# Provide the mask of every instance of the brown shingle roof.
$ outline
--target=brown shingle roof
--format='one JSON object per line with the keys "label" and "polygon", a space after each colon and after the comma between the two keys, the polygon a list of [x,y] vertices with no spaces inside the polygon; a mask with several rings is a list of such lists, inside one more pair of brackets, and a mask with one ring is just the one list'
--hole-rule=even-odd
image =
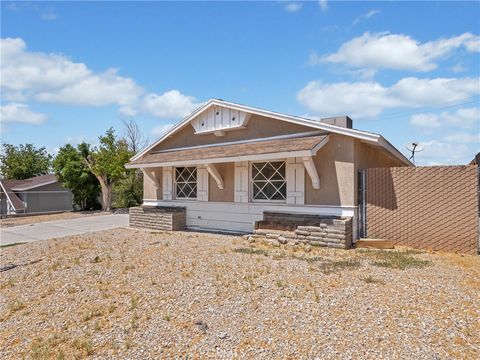
{"label": "brown shingle roof", "polygon": [[268,140],[245,143],[226,144],[219,146],[213,146],[198,148],[179,150],[174,149],[166,151],[154,153],[148,153],[140,158],[127,165],[133,165],[157,163],[162,163],[180,161],[190,161],[220,158],[224,158],[251,155],[267,154],[281,152],[287,152],[307,150],[311,150],[329,135],[315,136],[296,138]]}
{"label": "brown shingle roof", "polygon": [[48,175],[43,175],[30,178],[22,180],[18,180],[18,183],[12,187],[12,190],[22,191],[22,190],[39,187],[45,185],[49,183],[57,182],[58,181],[55,175],[56,174],[46,174]]}

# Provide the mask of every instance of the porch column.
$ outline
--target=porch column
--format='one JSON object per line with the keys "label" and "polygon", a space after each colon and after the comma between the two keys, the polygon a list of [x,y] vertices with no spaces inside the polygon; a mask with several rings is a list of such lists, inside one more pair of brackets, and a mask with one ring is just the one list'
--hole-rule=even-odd
{"label": "porch column", "polygon": [[162,168],[142,168],[143,175],[143,185],[144,183],[143,198],[145,200],[162,200]]}

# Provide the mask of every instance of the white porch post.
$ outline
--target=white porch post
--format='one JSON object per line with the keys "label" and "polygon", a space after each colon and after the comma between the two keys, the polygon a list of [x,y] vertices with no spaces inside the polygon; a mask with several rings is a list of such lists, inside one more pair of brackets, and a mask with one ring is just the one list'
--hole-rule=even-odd
{"label": "white porch post", "polygon": [[304,187],[305,179],[305,172],[303,162],[301,158],[287,158],[286,163],[286,200],[287,204],[305,204],[305,191]]}
{"label": "white porch post", "polygon": [[172,200],[173,198],[173,167],[171,166],[166,166],[168,167],[163,167],[163,175],[162,179],[163,191],[163,200]]}
{"label": "white porch post", "polygon": [[209,199],[209,173],[206,165],[199,165],[201,166],[197,166],[197,200],[200,201],[208,201]]}
{"label": "white porch post", "polygon": [[249,195],[248,190],[249,186],[248,165],[248,161],[242,161],[240,162],[235,162],[234,167],[234,202],[248,203],[249,199]]}

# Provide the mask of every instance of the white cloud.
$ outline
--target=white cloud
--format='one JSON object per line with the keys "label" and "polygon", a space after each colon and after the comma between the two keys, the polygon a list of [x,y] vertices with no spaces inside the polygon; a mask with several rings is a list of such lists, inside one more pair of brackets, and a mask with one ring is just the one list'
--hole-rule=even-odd
{"label": "white cloud", "polygon": [[164,134],[174,126],[174,124],[170,123],[166,124],[160,125],[154,127],[151,131],[151,134],[158,137],[162,136]]}
{"label": "white cloud", "polygon": [[455,50],[463,46],[467,51],[474,52],[480,51],[479,48],[480,37],[468,32],[455,37],[447,38],[443,38],[433,41],[421,43],[406,35],[401,34],[379,33],[372,33],[367,32],[360,36],[352,39],[342,44],[336,53],[331,54],[324,56],[317,56],[316,63],[330,62],[331,63],[343,63],[351,67],[364,68],[372,68],[376,69],[385,68],[398,70],[429,71],[436,69],[438,65],[434,62],[449,55]]}
{"label": "white cloud", "polygon": [[463,128],[473,128],[480,125],[480,108],[474,108],[462,108],[452,112],[430,113],[415,114],[410,119],[410,123],[415,126],[425,128],[437,128],[443,125],[448,125]]}
{"label": "white cloud", "polygon": [[348,114],[356,118],[377,116],[386,109],[400,107],[417,108],[431,106],[441,106],[447,103],[451,104],[480,93],[480,84],[478,78],[464,78],[460,79],[452,78],[418,79],[420,78],[409,77],[402,79],[390,87],[386,87],[376,82],[358,82],[322,83],[318,81],[310,81],[297,95],[297,100],[309,110],[319,115],[331,115]]}
{"label": "white cloud", "polygon": [[447,124],[448,124],[460,127],[469,128],[480,127],[480,108],[476,107],[471,108],[464,108],[460,109],[453,113],[444,112],[441,116]]}
{"label": "white cloud", "polygon": [[441,126],[441,123],[439,118],[440,117],[435,114],[425,114],[421,113],[423,114],[417,114],[413,115],[410,119],[410,123],[415,126],[419,127],[428,128],[437,128]]}
{"label": "white cloud", "polygon": [[444,140],[449,142],[458,144],[465,143],[473,143],[480,144],[480,134],[462,133],[458,133],[454,134],[448,135],[444,137]]}
{"label": "white cloud", "polygon": [[371,10],[366,13],[359,16],[353,21],[354,26],[355,25],[361,22],[369,19],[381,13],[381,11],[379,10]]}
{"label": "white cloud", "polygon": [[0,106],[0,123],[9,123],[13,122],[22,123],[34,124],[36,125],[41,124],[46,121],[47,117],[45,114],[40,113],[30,110],[28,105],[24,104],[14,103],[9,104]]}
{"label": "white cloud", "polygon": [[152,93],[145,96],[140,106],[143,111],[160,118],[173,118],[184,117],[191,113],[195,109],[200,106],[200,105],[194,97],[183,95],[177,90],[171,90],[160,95]]}
{"label": "white cloud", "polygon": [[76,82],[55,90],[40,92],[35,95],[35,99],[42,102],[49,103],[90,106],[101,106],[113,104],[120,105],[128,105],[136,102],[143,90],[143,89],[136,84],[134,80],[117,75],[117,70],[110,69],[105,72],[95,75],[90,75]]}
{"label": "white cloud", "polygon": [[301,9],[303,5],[301,3],[295,2],[288,2],[284,7],[285,11],[290,12],[297,12]]}
{"label": "white cloud", "polygon": [[318,2],[321,10],[323,11],[321,12],[325,12],[328,11],[328,1],[326,0],[319,0]]}
{"label": "white cloud", "polygon": [[134,116],[138,111],[162,118],[178,118],[186,115],[199,105],[194,97],[184,95],[177,90],[168,91],[161,95],[152,93],[145,95],[145,90],[131,78],[120,76],[117,69],[111,68],[103,72],[95,72],[89,69],[86,64],[74,62],[64,55],[28,51],[25,42],[19,38],[14,39],[8,38],[0,41],[1,61],[0,71],[2,75],[1,89],[4,99],[11,101],[24,102],[33,99],[39,102],[56,104],[86,106],[96,106],[117,105],[121,114],[128,116]]}
{"label": "white cloud", "polygon": [[416,153],[415,156],[417,165],[429,165],[452,164],[466,164],[473,156],[471,150],[467,144],[460,144],[453,142],[438,140],[428,140],[430,141],[420,142],[420,145],[424,148],[423,151]]}

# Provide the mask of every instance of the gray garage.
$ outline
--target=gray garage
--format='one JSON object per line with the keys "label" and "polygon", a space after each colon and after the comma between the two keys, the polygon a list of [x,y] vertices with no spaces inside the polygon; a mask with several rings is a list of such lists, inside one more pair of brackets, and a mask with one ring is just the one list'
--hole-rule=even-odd
{"label": "gray garage", "polygon": [[28,213],[33,214],[72,210],[73,196],[70,190],[63,187],[54,174],[48,174],[22,180],[0,180],[1,189],[0,198],[0,209],[1,215]]}

